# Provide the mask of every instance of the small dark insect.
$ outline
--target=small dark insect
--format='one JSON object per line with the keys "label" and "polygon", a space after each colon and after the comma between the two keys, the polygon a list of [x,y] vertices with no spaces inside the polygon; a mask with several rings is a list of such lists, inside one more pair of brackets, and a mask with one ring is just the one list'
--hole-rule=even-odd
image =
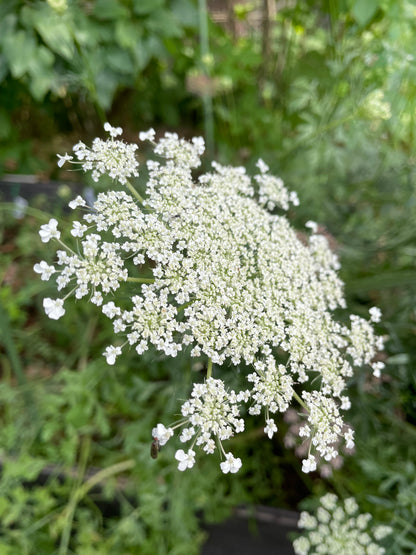
{"label": "small dark insect", "polygon": [[158,457],[159,449],[160,451],[160,446],[158,438],[154,437],[152,442],[151,447],[150,453],[152,458],[155,459]]}

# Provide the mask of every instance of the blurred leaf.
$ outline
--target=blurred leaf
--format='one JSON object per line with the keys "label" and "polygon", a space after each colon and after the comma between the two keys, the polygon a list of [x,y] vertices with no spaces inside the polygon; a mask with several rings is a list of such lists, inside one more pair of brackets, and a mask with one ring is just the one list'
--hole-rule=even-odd
{"label": "blurred leaf", "polygon": [[161,8],[164,4],[164,0],[133,0],[133,10],[135,14],[140,15],[147,15]]}
{"label": "blurred leaf", "polygon": [[359,24],[363,27],[372,19],[380,5],[380,0],[354,0],[352,7],[352,13],[356,19]]}
{"label": "blurred leaf", "polygon": [[96,0],[93,5],[94,9],[94,15],[99,19],[116,21],[118,18],[122,18],[124,17],[129,18],[129,10],[122,3],[117,0]]}

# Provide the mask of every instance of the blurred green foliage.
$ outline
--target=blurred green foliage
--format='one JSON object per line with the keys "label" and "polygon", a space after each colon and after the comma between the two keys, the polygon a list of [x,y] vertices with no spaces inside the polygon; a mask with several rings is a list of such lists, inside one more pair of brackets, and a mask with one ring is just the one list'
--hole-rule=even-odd
{"label": "blurred green foliage", "polygon": [[[164,360],[152,354],[142,358],[126,354],[116,369],[103,365],[101,353],[111,338],[111,327],[95,319],[93,307],[81,305],[68,309],[64,321],[52,322],[43,315],[41,304],[48,287],[33,276],[31,266],[46,255],[34,231],[42,221],[42,214],[31,211],[23,222],[5,215],[1,222],[0,301],[5,315],[2,325],[12,329],[8,348],[2,333],[0,400],[0,439],[3,473],[0,485],[1,548],[5,554],[69,552],[82,553],[197,553],[202,538],[195,512],[202,511],[211,519],[223,518],[232,506],[243,501],[293,507],[309,492],[319,495],[331,487],[341,496],[355,495],[362,509],[371,512],[377,522],[391,524],[395,531],[388,554],[416,553],[416,230],[415,136],[416,68],[413,43],[416,30],[416,3],[412,0],[335,0],[280,2],[265,27],[260,2],[236,5],[233,24],[226,28],[209,24],[210,55],[201,61],[198,42],[198,8],[192,0],[32,2],[5,0],[0,5],[0,166],[6,171],[48,171],[56,150],[98,132],[104,118],[129,130],[152,126],[201,133],[203,95],[212,94],[217,156],[220,161],[252,165],[260,155],[300,196],[301,204],[295,217],[300,227],[309,218],[320,222],[341,260],[350,310],[363,315],[376,304],[385,314],[378,330],[386,336],[385,371],[380,382],[361,372],[352,381],[350,421],[356,429],[357,451],[329,481],[299,474],[293,453],[263,438],[261,421],[237,444],[246,463],[238,477],[221,477],[215,457],[207,457],[193,472],[179,473],[172,467],[173,451],[166,445],[156,462],[151,460],[149,431],[156,421],[175,413],[174,399],[187,397],[191,368],[189,359]],[[132,460],[132,466],[102,482],[100,488],[77,494],[89,478],[87,467],[94,466],[100,472]],[[46,487],[26,484],[37,479],[48,468]],[[118,505],[106,514],[105,506],[115,499]]]}

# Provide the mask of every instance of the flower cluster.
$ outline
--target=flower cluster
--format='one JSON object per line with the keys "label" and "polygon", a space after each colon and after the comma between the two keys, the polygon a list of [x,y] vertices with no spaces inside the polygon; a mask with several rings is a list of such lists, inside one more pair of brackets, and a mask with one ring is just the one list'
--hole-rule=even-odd
{"label": "flower cluster", "polygon": [[386,551],[376,543],[392,533],[391,527],[381,525],[370,528],[371,515],[367,513],[363,514],[358,513],[359,508],[354,498],[348,498],[342,504],[335,494],[326,494],[320,500],[320,506],[314,516],[306,512],[302,512],[297,526],[305,531],[302,536],[294,540],[293,545],[296,555],[318,554],[329,555],[382,555]]}
{"label": "flower cluster", "polygon": [[[192,467],[195,459],[195,444],[209,454],[214,450],[216,441],[225,460],[221,465],[223,472],[236,472],[242,462],[223,449],[221,442],[244,429],[244,424],[238,413],[237,403],[247,403],[250,415],[264,414],[266,435],[271,439],[277,430],[274,414],[286,412],[293,401],[303,406],[308,421],[299,431],[311,445],[302,467],[307,472],[316,468],[315,452],[327,461],[336,456],[336,446],[341,438],[350,447],[353,443],[352,430],[345,431],[341,414],[350,404],[345,391],[347,379],[352,376],[354,366],[370,363],[376,376],[382,367],[372,359],[383,343],[375,334],[371,323],[381,319],[378,309],[372,308],[370,321],[352,315],[350,328],[334,319],[333,310],[345,307],[342,283],[338,276],[339,261],[314,222],[307,222],[308,233],[298,234],[291,226],[284,211],[299,203],[296,194],[288,191],[281,180],[271,175],[268,166],[260,159],[258,163],[259,173],[251,178],[243,167],[229,167],[213,162],[211,171],[194,178],[193,169],[199,167],[204,144],[200,137],[188,142],[169,132],[157,142],[153,128],[139,137],[152,143],[157,159],[147,161],[148,176],[143,199],[127,179],[137,174],[136,147],[115,139],[122,130],[106,124],[110,139],[95,139],[91,150],[81,142],[73,148],[84,169],[92,171],[94,179],[105,173],[125,185],[129,191],[109,191],[99,194],[91,210],[81,196],[69,203],[71,209],[83,208],[82,220],[74,222],[71,233],[75,246],[67,246],[62,240],[56,219],[42,226],[40,233],[43,243],[54,239],[60,246],[54,266],[42,261],[33,268],[46,280],[55,277],[58,291],[69,288],[64,296],[44,301],[46,313],[57,320],[65,313],[64,302],[70,295],[88,299],[101,308],[104,315],[112,320],[115,335],[121,338],[104,350],[107,364],[114,364],[127,345],[141,354],[151,347],[173,358],[184,349],[193,357],[206,357],[209,370],[206,382],[194,387],[191,398],[182,408],[182,414],[188,424],[181,436],[182,441],[193,441],[187,453],[179,449],[176,455],[181,470]],[[211,379],[212,364],[221,366],[225,364],[252,366],[241,392],[227,392],[222,381]],[[59,162],[71,161],[72,156],[64,155]]]}
{"label": "flower cluster", "polygon": [[[102,175],[107,175],[111,178],[125,184],[128,178],[138,176],[137,169],[139,165],[135,157],[135,152],[138,148],[136,144],[128,144],[114,138],[123,133],[120,127],[114,128],[109,123],[105,123],[104,128],[109,134],[112,139],[104,141],[99,138],[95,138],[90,149],[81,141],[74,146],[73,150],[84,171],[91,171],[93,180],[97,182]],[[63,156],[58,155],[59,160],[57,165],[61,166],[67,161],[72,161],[73,157],[67,154]]]}
{"label": "flower cluster", "polygon": [[[296,455],[300,458],[304,459],[309,457],[310,439],[305,432],[304,426],[309,414],[303,407],[301,411],[298,411],[293,408],[289,408],[284,415],[284,420],[288,427],[284,439],[284,445],[288,448],[293,448]],[[320,453],[316,450],[312,467],[316,466],[321,476],[325,478],[332,476],[333,470],[338,469],[343,466],[343,455],[351,455],[354,451],[354,446],[348,441],[349,448],[345,443],[345,439],[346,435],[349,430],[349,427],[345,422],[338,436],[338,440],[331,445],[334,450],[331,454],[331,460],[324,459]]]}

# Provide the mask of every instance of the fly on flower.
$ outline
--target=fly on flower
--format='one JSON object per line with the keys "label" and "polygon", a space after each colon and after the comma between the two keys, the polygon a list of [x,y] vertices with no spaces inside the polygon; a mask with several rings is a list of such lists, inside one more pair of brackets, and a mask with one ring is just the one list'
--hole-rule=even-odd
{"label": "fly on flower", "polygon": [[150,453],[152,458],[155,459],[157,459],[159,451],[160,451],[160,445],[159,441],[157,437],[154,437],[152,442],[151,447]]}

